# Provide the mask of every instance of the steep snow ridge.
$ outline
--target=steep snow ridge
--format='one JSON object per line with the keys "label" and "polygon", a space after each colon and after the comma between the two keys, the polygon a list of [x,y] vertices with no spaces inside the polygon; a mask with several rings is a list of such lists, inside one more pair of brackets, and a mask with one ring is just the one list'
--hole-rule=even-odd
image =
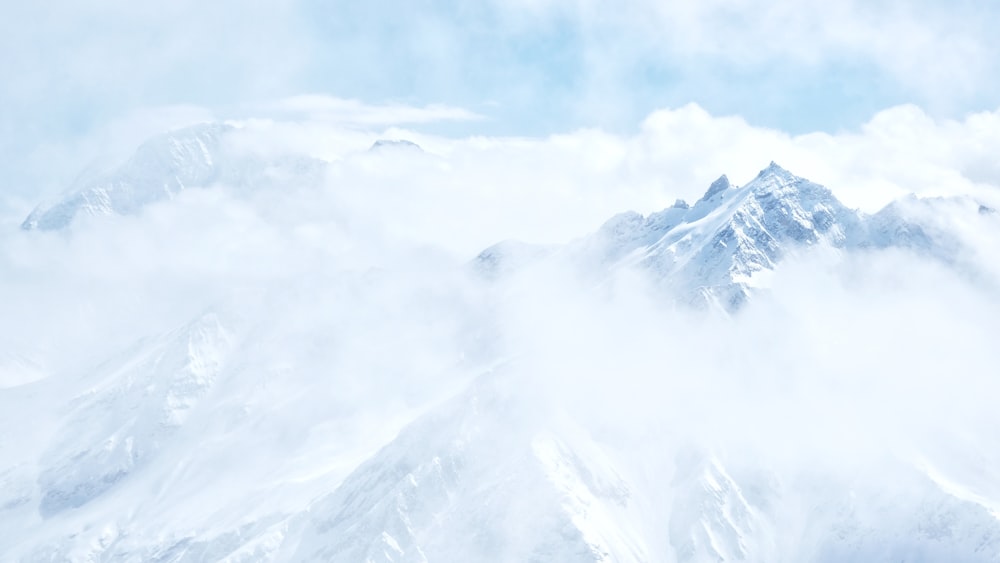
{"label": "steep snow ridge", "polygon": [[469,390],[406,429],[399,437],[359,468],[333,494],[315,503],[288,543],[284,560],[305,561],[633,561],[648,560],[641,542],[620,517],[629,505],[629,490],[605,460],[564,432],[545,432],[529,406],[512,399],[496,379],[501,374],[487,374]]}
{"label": "steep snow ridge", "polygon": [[662,239],[658,244],[659,248],[646,259],[645,264],[656,269],[684,293],[718,301],[727,309],[735,309],[744,303],[749,294],[749,281],[757,272],[773,269],[791,248],[813,245],[822,242],[840,247],[859,236],[860,216],[843,206],[826,188],[795,176],[773,163],[753,181],[742,188],[719,194],[720,203],[703,219],[697,219],[691,223],[689,233],[697,242],[686,254],[681,244]]}
{"label": "steep snow ridge", "polygon": [[207,315],[181,330],[164,338],[147,344],[123,365],[115,366],[74,401],[74,413],[59,434],[62,438],[43,457],[44,470],[39,477],[40,498],[38,508],[40,514],[46,518],[68,509],[79,507],[95,499],[124,479],[138,466],[149,461],[184,419],[189,411],[211,385],[231,347],[231,338],[214,315]]}
{"label": "steep snow ridge", "polygon": [[[736,471],[710,450],[682,448],[673,465],[656,466],[641,485],[632,484],[619,469],[623,458],[611,453],[578,424],[540,411],[515,390],[525,382],[505,381],[503,371],[483,376],[471,389],[417,421],[347,478],[333,493],[313,504],[307,512],[290,522],[282,547],[273,555],[276,561],[521,561],[525,560],[731,562],[750,561],[939,560],[946,555],[965,561],[995,561],[1000,553],[1000,523],[981,502],[965,500],[955,484],[945,489],[917,468],[900,463],[861,482],[811,474],[787,474],[781,480],[765,466],[746,459]],[[642,510],[634,496],[652,490],[665,500],[666,511],[656,516]]]}
{"label": "steep snow ridge", "polygon": [[[423,400],[435,402],[455,391],[447,381],[419,377],[419,394],[410,378],[421,368],[417,356],[409,352],[383,367],[373,365],[381,346],[358,363],[357,347],[381,338],[394,343],[393,351],[424,348],[433,338],[413,306],[442,314],[442,303],[428,304],[435,292],[418,290],[394,303],[415,326],[403,333],[428,335],[421,345],[405,346],[379,322],[365,327],[370,312],[386,306],[385,291],[370,291],[379,283],[397,287],[396,277],[363,275],[304,281],[265,297],[220,304],[194,322],[163,335],[144,338],[100,366],[5,390],[0,396],[0,418],[13,429],[30,419],[31,408],[10,414],[6,406],[44,385],[44,403],[59,409],[58,427],[39,435],[37,451],[18,456],[26,440],[0,435],[0,559],[7,561],[262,561],[276,554],[296,517],[313,501],[331,493],[347,475],[427,408]],[[433,289],[450,298],[455,295],[435,277]],[[373,300],[361,308],[354,300]],[[345,349],[353,359],[344,362]]]}
{"label": "steep snow ridge", "polygon": [[[908,199],[893,203],[872,217],[846,207],[827,188],[794,175],[773,162],[744,187],[733,187],[726,176],[719,177],[693,206],[679,200],[673,206],[645,217],[632,211],[613,216],[593,234],[561,248],[546,248],[520,243],[515,247],[501,245],[485,250],[477,259],[480,269],[494,278],[551,256],[568,258],[585,272],[607,275],[621,268],[636,268],[650,273],[653,280],[680,301],[697,306],[712,305],[731,312],[740,308],[761,283],[757,281],[779,264],[791,252],[821,244],[843,249],[897,247],[952,262],[961,243],[934,212],[952,201]],[[988,208],[979,215],[991,217]]]}
{"label": "steep snow ridge", "polygon": [[231,131],[232,127],[217,123],[207,123],[160,135],[143,143],[129,160],[112,172],[74,187],[68,195],[50,207],[40,207],[31,213],[21,226],[26,229],[56,230],[67,226],[79,215],[133,214],[143,206],[153,202],[173,197],[178,192],[188,187],[207,185],[217,179],[224,136]]}
{"label": "steep snow ridge", "polygon": [[248,188],[259,188],[271,185],[285,185],[289,182],[315,182],[321,175],[325,163],[312,158],[293,156],[267,158],[234,150],[228,144],[229,137],[237,131],[235,127],[221,123],[205,123],[155,136],[142,144],[128,160],[116,169],[72,187],[68,193],[52,205],[38,207],[21,223],[24,230],[56,230],[65,228],[81,216],[124,215],[135,214],[149,204],[174,198],[185,189],[206,187],[219,183]]}
{"label": "steep snow ridge", "polygon": [[571,517],[573,525],[580,531],[582,538],[599,560],[620,561],[646,561],[654,559],[641,534],[640,519],[631,506],[632,490],[615,469],[615,461],[587,436],[561,428],[562,435],[544,434],[534,440],[533,447],[536,459],[541,463],[551,485],[560,493],[562,510]]}
{"label": "steep snow ridge", "polygon": [[750,280],[757,272],[773,269],[791,247],[824,243],[843,246],[861,238],[861,216],[841,204],[826,188],[793,175],[776,164],[772,163],[751,182],[740,188],[734,188],[725,175],[714,181],[702,198],[690,208],[683,202],[644,218],[636,213],[621,214],[609,221],[594,235],[576,243],[573,251],[590,260],[616,267],[637,266],[652,272],[659,281],[688,301],[718,303],[726,309],[737,309],[749,296]]}
{"label": "steep snow ridge", "polygon": [[678,561],[734,561],[768,559],[766,544],[773,532],[765,517],[744,495],[739,484],[731,477],[721,463],[709,455],[686,449],[678,454],[676,472],[671,485],[675,492],[669,528],[670,541],[676,553]]}
{"label": "steep snow ridge", "polygon": [[411,141],[403,139],[380,139],[375,141],[369,149],[369,152],[389,150],[405,150],[423,152],[423,149],[417,144]]}
{"label": "steep snow ridge", "polygon": [[[253,515],[261,505],[272,508],[287,496],[282,482],[303,458],[291,458],[262,485],[270,489],[265,495],[241,481],[236,499],[220,494],[234,475],[222,469],[209,483],[198,479],[190,489],[162,486],[159,473],[181,482],[191,479],[185,450],[224,447],[244,433],[239,449],[261,448],[269,457],[288,453],[269,445],[249,418],[228,419],[225,431],[211,423],[187,429],[200,437],[166,453],[163,447],[125,467],[126,475],[76,508],[66,507],[40,523],[41,535],[26,542],[27,552],[0,552],[14,561],[464,561],[845,561],[934,560],[995,561],[1000,550],[1000,525],[984,500],[969,492],[970,477],[929,479],[914,471],[875,473],[874,482],[846,483],[828,479],[799,481],[791,474],[780,487],[733,466],[710,450],[677,456],[673,464],[654,465],[646,482],[638,482],[620,455],[592,437],[580,422],[561,419],[532,397],[529,380],[498,369],[412,424],[342,481],[324,483],[292,510]],[[181,393],[205,404],[208,393],[197,382],[210,382],[212,400],[198,412],[223,410],[228,397],[253,385],[247,372],[218,382],[213,374],[232,362],[233,335],[213,314],[167,337],[143,341],[120,362],[83,381],[87,390],[72,408],[86,415],[71,416],[59,434],[77,437],[60,446],[65,454],[45,457],[41,462],[72,473],[75,461],[92,468],[90,456],[72,460],[75,444],[104,444],[103,437],[132,438],[133,452],[157,442],[142,438],[150,420],[165,420],[159,443],[172,439],[175,422],[190,419],[185,408],[180,417],[158,416],[169,411],[171,380],[194,384],[195,393]],[[17,468],[0,473],[0,516],[38,517],[38,497],[24,483],[25,474]],[[225,520],[226,526],[165,531],[156,514],[181,499],[187,499],[190,519]],[[652,516],[636,508],[647,492],[667,490],[654,500],[663,504],[666,514]],[[106,408],[123,415],[124,425],[99,425],[96,435],[86,430]],[[118,458],[110,458],[90,476],[116,475]],[[129,420],[140,416],[123,407],[134,402],[150,413],[146,422]],[[321,431],[323,441],[340,441],[344,428]],[[247,518],[233,527],[221,514],[248,512]],[[913,481],[897,492],[887,486],[901,474]],[[122,499],[143,498],[145,512]],[[283,407],[303,410],[303,399],[297,398]],[[273,388],[262,391],[278,403]],[[315,444],[301,454],[316,456]]]}

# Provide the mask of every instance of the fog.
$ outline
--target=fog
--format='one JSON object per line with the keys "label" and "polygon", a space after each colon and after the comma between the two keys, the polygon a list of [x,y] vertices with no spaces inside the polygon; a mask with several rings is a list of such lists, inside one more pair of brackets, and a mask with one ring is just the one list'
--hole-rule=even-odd
{"label": "fog", "polygon": [[[511,237],[539,243],[561,243],[595,230],[603,220],[630,207],[647,213],[669,204],[679,194],[693,201],[715,174],[680,169],[677,180],[648,160],[637,161],[635,147],[669,138],[669,131],[627,140],[592,130],[548,139],[445,139],[394,128],[383,133],[420,142],[425,151],[392,150],[373,153],[362,150],[381,133],[288,122],[265,122],[240,130],[236,150],[265,154],[311,151],[312,156],[334,157],[322,185],[250,190],[226,186],[186,190],[176,199],[151,206],[138,216],[85,218],[66,233],[6,232],[3,236],[4,314],[3,349],[35,357],[58,373],[86,358],[92,362],[139,337],[166,331],[219,304],[242,308],[241,298],[256,301],[258,293],[305,285],[315,288],[348,276],[385,275],[392,283],[363,290],[413,292],[438,285],[475,296],[476,308],[491,309],[503,357],[526,356],[558,391],[597,385],[596,398],[609,399],[605,386],[622,389],[624,407],[654,398],[650,409],[704,416],[704,426],[728,413],[740,420],[775,426],[783,409],[850,409],[863,418],[858,428],[897,426],[896,407],[918,418],[933,410],[947,421],[984,396],[993,353],[985,341],[993,331],[997,250],[993,217],[943,216],[935,220],[962,238],[963,269],[889,251],[846,256],[818,251],[782,264],[758,299],[736,316],[707,315],[679,308],[648,288],[642,273],[620,273],[602,285],[557,261],[494,283],[470,274],[473,255],[489,245]],[[378,310],[351,311],[350,318],[380,317]],[[836,193],[849,200],[853,186],[832,185]],[[286,316],[256,304],[265,318]],[[945,387],[960,400],[943,400]],[[376,302],[388,296],[374,293],[366,298]]]}
{"label": "fog", "polygon": [[[312,156],[329,158],[328,173],[319,184],[254,189],[223,185],[189,190],[131,216],[84,217],[65,232],[27,232],[8,227],[0,240],[0,337],[6,434],[30,408],[32,431],[6,441],[0,454],[4,467],[26,467],[60,455],[56,445],[75,439],[64,418],[83,398],[100,391],[131,353],[209,313],[217,315],[230,343],[221,357],[228,373],[200,403],[175,444],[198,470],[188,484],[150,489],[175,499],[162,517],[180,526],[202,487],[212,487],[224,473],[231,484],[206,502],[227,514],[220,522],[238,522],[240,488],[311,480],[311,488],[257,505],[254,512],[301,510],[319,494],[324,494],[407,424],[487,375],[530,415],[502,421],[512,434],[550,431],[566,418],[626,459],[668,475],[684,447],[713,452],[739,467],[753,467],[783,475],[821,475],[879,487],[893,483],[895,467],[927,467],[950,477],[996,460],[998,351],[993,340],[1000,331],[996,216],[956,202],[934,218],[961,243],[952,263],[897,250],[842,251],[822,246],[798,253],[781,263],[747,306],[733,314],[678,305],[646,272],[627,269],[593,272],[556,256],[493,280],[478,273],[472,259],[481,248],[510,237],[559,244],[596,230],[604,219],[631,206],[651,212],[679,195],[694,199],[721,170],[680,172],[678,181],[648,161],[634,162],[634,146],[654,142],[591,131],[544,139],[445,139],[401,129],[377,131],[263,122],[245,126],[238,149],[270,155],[312,147]],[[364,150],[383,134],[416,140],[425,149]],[[999,491],[985,479],[977,492],[994,508]],[[155,459],[145,472],[171,472],[171,457]],[[75,517],[98,524],[111,516],[82,512]],[[35,538],[58,533],[40,523]],[[657,498],[648,480],[638,488]],[[65,451],[89,446],[84,437]],[[497,446],[498,464],[508,452]]]}

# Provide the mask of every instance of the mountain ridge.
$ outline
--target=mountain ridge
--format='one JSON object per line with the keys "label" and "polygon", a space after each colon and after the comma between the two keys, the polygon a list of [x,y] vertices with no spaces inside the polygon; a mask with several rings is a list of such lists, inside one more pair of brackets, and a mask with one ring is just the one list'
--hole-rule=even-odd
{"label": "mountain ridge", "polygon": [[611,217],[593,233],[555,249],[510,241],[487,248],[473,260],[474,268],[495,278],[501,272],[510,272],[555,255],[569,256],[572,263],[606,274],[628,267],[644,271],[679,301],[697,306],[715,306],[731,312],[740,309],[755,290],[757,274],[773,270],[789,254],[810,246],[825,245],[842,250],[896,247],[944,258],[955,245],[940,228],[933,232],[902,210],[896,201],[871,215],[846,207],[829,188],[793,174],[773,161],[744,186],[734,187],[726,175],[720,176],[692,206],[680,199],[668,208],[645,215],[630,210]]}
{"label": "mountain ridge", "polygon": [[[162,334],[149,336],[78,378],[24,383],[1,399],[6,410],[22,409],[18,424],[30,419],[45,387],[63,394],[51,439],[37,440],[40,456],[16,453],[18,464],[0,468],[0,557],[23,561],[92,560],[211,561],[661,561],[940,560],[995,561],[1000,555],[1000,528],[985,483],[995,482],[996,442],[984,441],[966,479],[949,476],[948,455],[936,456],[945,469],[934,473],[898,459],[890,472],[875,463],[863,483],[820,467],[786,470],[769,458],[726,456],[729,440],[691,444],[684,425],[710,424],[727,406],[718,386],[691,387],[707,354],[656,337],[648,344],[654,361],[629,362],[619,340],[598,342],[618,362],[578,368],[572,361],[589,321],[603,325],[604,316],[554,324],[539,358],[501,340],[527,325],[503,326],[506,302],[485,291],[486,305],[471,312],[464,297],[452,307],[427,304],[467,288],[437,278],[411,292],[392,273],[346,281],[335,277],[289,288],[268,307],[246,298]],[[542,261],[563,259],[599,277],[636,267],[682,302],[737,312],[758,290],[759,277],[801,249],[824,245],[847,251],[900,247],[946,259],[960,242],[932,220],[940,202],[902,200],[871,216],[845,207],[830,190],[771,163],[746,185],[736,187],[722,174],[693,205],[681,200],[657,213],[617,213],[589,236],[555,248],[504,241],[484,250],[473,264],[496,281]],[[261,161],[241,169],[194,135],[178,161],[144,157],[116,172],[125,184],[92,184],[83,205],[38,220],[31,228],[67,228],[78,214],[127,214],[202,184],[244,177],[248,186],[259,182]],[[616,399],[599,388],[581,393],[593,375],[623,386],[633,371],[653,406],[635,405],[632,392]],[[418,354],[435,346],[432,324],[450,317],[464,340],[453,348],[449,343],[429,361]],[[764,366],[767,373],[788,370],[790,386],[817,367],[798,362]],[[704,401],[705,419],[682,414],[655,419],[686,400]],[[559,315],[529,302],[528,325]],[[177,161],[204,164],[171,184]],[[405,327],[372,318],[404,310]],[[740,392],[752,417],[766,408]],[[631,424],[622,434],[604,420],[619,417]],[[631,318],[614,329],[650,328]],[[890,489],[900,475],[909,481],[902,493]],[[171,154],[171,140],[151,147]],[[727,424],[750,423],[736,413]]]}
{"label": "mountain ridge", "polygon": [[141,144],[129,158],[111,171],[81,179],[51,204],[37,206],[20,225],[23,230],[53,231],[68,228],[82,216],[134,215],[150,204],[175,198],[184,190],[226,184],[245,189],[254,189],[281,181],[314,182],[322,175],[326,162],[314,158],[298,156],[271,157],[233,149],[229,137],[239,129],[227,123],[206,122],[154,136]]}

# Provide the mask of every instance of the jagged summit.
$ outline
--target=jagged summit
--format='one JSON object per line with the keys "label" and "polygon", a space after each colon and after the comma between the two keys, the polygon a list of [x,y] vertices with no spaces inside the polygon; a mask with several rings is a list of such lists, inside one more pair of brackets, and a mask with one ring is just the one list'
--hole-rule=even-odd
{"label": "jagged summit", "polygon": [[748,184],[738,188],[731,187],[725,175],[713,183],[704,198],[644,250],[633,253],[641,256],[639,264],[652,269],[663,283],[693,302],[717,303],[724,309],[736,309],[746,300],[758,272],[773,269],[791,247],[824,243],[842,246],[861,237],[861,219],[857,212],[847,208],[826,188],[794,175],[773,162]]}
{"label": "jagged summit", "polygon": [[39,205],[21,224],[24,230],[57,230],[67,227],[79,216],[123,215],[135,214],[148,204],[173,198],[185,189],[206,187],[220,183],[238,187],[255,187],[293,180],[309,181],[322,175],[323,161],[305,157],[268,158],[233,149],[227,139],[237,128],[224,123],[208,122],[160,134],[142,143],[128,160],[112,171],[79,182],[52,205]]}
{"label": "jagged summit", "polygon": [[757,178],[770,177],[797,178],[796,176],[772,160],[767,167],[763,169],[758,173]]}
{"label": "jagged summit", "polygon": [[117,169],[75,186],[61,200],[49,207],[40,206],[33,211],[22,224],[23,229],[56,230],[67,226],[79,215],[106,215],[115,213],[128,214],[153,201],[169,198],[189,186],[210,183],[216,176],[223,138],[233,127],[220,123],[204,123],[158,135],[143,143],[129,159]]}
{"label": "jagged summit", "polygon": [[401,149],[421,151],[422,153],[423,149],[418,144],[408,140],[402,139],[380,139],[375,141],[368,151],[377,151],[387,149]]}
{"label": "jagged summit", "polygon": [[769,166],[761,170],[755,178],[747,185],[753,187],[754,190],[759,192],[785,188],[789,186],[796,186],[811,183],[806,179],[796,175],[772,161]]}
{"label": "jagged summit", "polygon": [[594,234],[571,244],[568,253],[577,255],[580,263],[598,264],[613,270],[620,266],[637,266],[652,273],[656,280],[684,300],[699,304],[712,303],[726,310],[738,309],[757,284],[758,272],[773,269],[788,252],[796,247],[827,244],[837,247],[864,245],[869,237],[869,218],[845,206],[825,187],[793,174],[772,161],[752,180],[741,187],[734,187],[725,174],[713,182],[700,200],[690,207],[680,201],[669,208],[646,216],[633,212],[620,213],[609,220]]}
{"label": "jagged summit", "polygon": [[129,159],[117,169],[72,187],[66,195],[52,206],[38,206],[21,225],[23,229],[55,230],[66,227],[79,215],[131,214],[150,202],[172,197],[187,187],[211,183],[218,175],[223,139],[234,127],[220,123],[203,123],[156,136],[143,143]]}
{"label": "jagged summit", "polygon": [[[853,349],[840,336],[867,318],[794,309],[801,297],[753,312],[742,323],[708,323],[634,299],[646,286],[606,278],[620,266],[637,266],[684,300],[736,310],[766,272],[799,247],[822,243],[850,250],[853,241],[873,241],[873,224],[887,244],[938,244],[935,230],[912,228],[911,206],[937,215],[941,201],[912,198],[886,208],[878,221],[844,207],[828,189],[802,178],[774,173],[714,192],[711,204],[675,205],[654,213],[621,212],[586,239],[552,249],[552,259],[590,267],[594,302],[561,279],[525,276],[493,292],[451,273],[450,263],[416,272],[406,263],[381,276],[334,259],[272,279],[238,279],[224,301],[166,333],[156,318],[127,341],[59,358],[65,375],[39,362],[44,378],[24,385],[20,373],[34,361],[16,349],[0,351],[0,371],[13,366],[19,387],[1,389],[0,419],[0,450],[0,561],[241,561],[282,562],[517,561],[732,563],[752,561],[1000,561],[997,476],[1000,456],[987,409],[968,411],[976,429],[956,443],[922,418],[955,412],[924,400],[911,440],[895,418],[886,433],[863,424],[893,414],[897,391],[923,393],[982,380],[953,377],[969,364],[954,360],[989,339],[928,340],[928,373],[889,361],[907,352],[892,321],[936,323],[940,315],[923,318],[894,300],[877,312],[889,333],[889,352],[872,329],[860,336],[864,362],[838,360]],[[484,251],[477,260],[485,272],[501,277],[504,267],[546,258],[541,247],[507,240]],[[879,291],[857,294],[860,307],[889,292],[907,271],[891,260]],[[153,291],[182,315],[195,286],[183,278],[178,292]],[[131,284],[85,284],[69,303],[100,306],[86,290],[117,291]],[[817,408],[809,388],[854,417],[845,433],[837,408]],[[209,152],[220,178],[231,178],[232,155]],[[884,455],[878,445],[893,437],[906,438],[904,455]],[[980,217],[982,203],[959,202],[971,218],[999,225],[1000,217]],[[152,169],[173,146],[169,140],[148,154]],[[26,321],[50,327],[44,307]],[[982,355],[982,375],[989,378],[992,355]],[[53,320],[85,318],[73,308]],[[833,284],[811,286],[821,300]],[[764,415],[763,425],[730,432]],[[809,430],[787,434],[782,428],[793,423]],[[900,386],[877,381],[886,370]],[[941,385],[919,386],[939,372]],[[857,450],[844,447],[853,439],[865,440]],[[994,296],[977,286],[972,296]]]}
{"label": "jagged summit", "polygon": [[701,199],[704,200],[709,200],[714,196],[730,189],[731,185],[727,176],[724,174],[711,184],[709,188]]}

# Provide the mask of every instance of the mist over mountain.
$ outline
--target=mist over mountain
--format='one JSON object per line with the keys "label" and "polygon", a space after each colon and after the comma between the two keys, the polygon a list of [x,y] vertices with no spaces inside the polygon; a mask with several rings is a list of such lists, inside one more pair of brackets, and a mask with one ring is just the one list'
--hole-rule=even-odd
{"label": "mist over mountain", "polygon": [[742,307],[756,288],[767,286],[766,278],[786,257],[815,246],[860,253],[880,249],[899,248],[923,257],[933,257],[945,262],[953,261],[960,253],[962,242],[933,220],[936,208],[961,207],[967,215],[988,213],[988,208],[969,198],[919,200],[931,215],[917,213],[912,208],[917,200],[893,202],[873,215],[845,207],[827,188],[794,175],[773,162],[745,186],[733,187],[725,174],[711,184],[703,196],[691,206],[681,199],[669,208],[644,216],[632,211],[613,216],[593,234],[577,240],[557,250],[508,241],[486,249],[476,259],[479,270],[488,275],[514,270],[555,254],[579,264],[584,269],[612,271],[628,267],[646,272],[669,295],[685,304],[717,307],[731,312]]}
{"label": "mist over mountain", "polygon": [[1000,150],[1000,2],[547,0],[324,2],[312,0],[50,0],[5,3],[0,28],[0,563],[597,562],[691,563],[1000,562]]}
{"label": "mist over mountain", "polygon": [[[2,238],[3,291],[0,366],[0,559],[16,561],[988,561],[1000,560],[1000,478],[995,335],[1000,333],[1000,215],[980,196],[902,197],[875,211],[854,210],[829,189],[772,163],[741,186],[723,175],[708,186],[685,186],[660,197],[705,190],[701,198],[642,213],[616,207],[567,241],[496,239],[469,252],[497,213],[516,236],[521,222],[587,222],[558,186],[499,189],[489,182],[515,172],[483,163],[527,162],[525,179],[553,165],[522,142],[471,140],[468,147],[403,135],[350,135],[351,147],[327,159],[283,144],[278,126],[255,133],[246,125],[208,123],[157,135],[116,168],[80,180],[56,200],[41,205]],[[559,202],[536,220],[528,203]]]}
{"label": "mist over mountain", "polygon": [[78,217],[135,214],[147,205],[176,197],[183,190],[221,184],[242,188],[266,188],[291,183],[317,182],[323,172],[324,162],[306,157],[266,159],[225,143],[225,136],[233,131],[233,127],[220,123],[206,123],[162,134],[143,143],[126,162],[109,172],[82,179],[63,196],[53,203],[37,207],[22,223],[22,229],[56,230],[67,227]]}

